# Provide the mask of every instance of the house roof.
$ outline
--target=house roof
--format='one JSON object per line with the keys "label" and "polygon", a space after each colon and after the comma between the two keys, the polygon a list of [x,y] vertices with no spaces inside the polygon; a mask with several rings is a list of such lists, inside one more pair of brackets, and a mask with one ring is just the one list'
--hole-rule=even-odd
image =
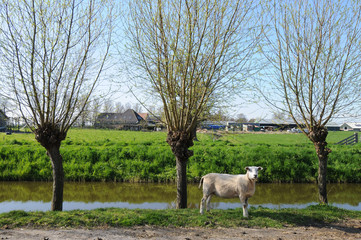
{"label": "house roof", "polygon": [[97,118],[99,120],[116,120],[118,119],[120,114],[118,113],[100,113]]}
{"label": "house roof", "polygon": [[138,113],[143,119],[149,122],[161,122],[161,118],[160,116],[156,116],[150,113]]}
{"label": "house roof", "polygon": [[341,127],[342,129],[345,125],[353,129],[361,129],[361,123],[357,123],[353,122],[355,123],[345,123],[341,125]]}
{"label": "house roof", "polygon": [[327,127],[341,127],[341,124],[339,124],[334,122],[330,122],[325,125]]}
{"label": "house roof", "polygon": [[144,120],[140,115],[133,110],[132,109],[128,109],[123,113],[103,113],[99,114],[98,119],[100,121],[108,121],[112,122],[113,121],[121,123],[136,124],[140,122],[142,120]]}
{"label": "house roof", "polygon": [[148,113],[138,113],[144,120],[148,120],[147,119],[149,115]]}
{"label": "house roof", "polygon": [[133,110],[131,109],[126,110],[123,114],[122,112],[121,119],[126,123],[138,123],[142,120],[144,120],[140,115]]}
{"label": "house roof", "polygon": [[282,120],[276,119],[261,119],[257,121],[256,122],[256,123],[263,124],[269,124],[282,125],[286,125],[295,124],[295,122],[291,119],[286,119]]}

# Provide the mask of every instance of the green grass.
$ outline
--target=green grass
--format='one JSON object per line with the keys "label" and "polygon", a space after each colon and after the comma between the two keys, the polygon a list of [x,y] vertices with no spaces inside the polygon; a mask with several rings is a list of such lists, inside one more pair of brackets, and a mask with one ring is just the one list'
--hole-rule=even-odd
{"label": "green grass", "polygon": [[[147,143],[165,143],[166,136],[166,132],[152,132],[122,131],[113,130],[93,129],[71,129],[68,133],[66,139],[61,143],[64,145],[71,145],[94,146],[113,145],[121,142],[122,144],[126,145],[136,143],[140,144]],[[36,140],[33,133],[29,133],[19,134],[15,133],[10,135],[6,135],[5,133],[0,133],[0,144],[5,145],[39,145]]]}
{"label": "green grass", "polygon": [[170,227],[241,227],[268,227],[283,228],[289,226],[308,226],[318,224],[322,225],[340,222],[345,219],[361,219],[361,212],[357,211],[351,211],[329,206],[316,205],[301,209],[287,209],[273,210],[265,208],[252,208],[249,210],[250,218],[242,218],[242,209],[215,210],[200,216],[198,209],[187,209],[177,210],[173,209],[163,210],[134,209],[136,210],[112,208],[91,210],[79,210],[59,212],[34,212],[16,211],[0,214],[0,228],[8,227],[9,228],[27,227],[44,228],[57,228],[61,227],[76,228],[82,227],[89,228],[142,226],[144,225]]}
{"label": "green grass", "polygon": [[[86,129],[71,129],[62,144],[61,151],[64,161],[65,177],[67,181],[122,181],[161,182],[176,181],[175,158],[165,140],[166,132],[142,132]],[[317,178],[318,160],[312,143],[302,134],[294,134],[280,133],[270,134],[262,133],[256,134],[250,133],[244,134],[222,133],[221,135],[211,132],[198,135],[199,141],[195,142],[192,148],[194,156],[189,159],[187,173],[187,177],[190,182],[198,181],[205,173],[214,172],[235,174],[244,173],[244,166],[259,165],[264,168],[260,176],[259,182],[315,182]],[[5,135],[3,132],[0,136],[0,180],[33,180],[48,181],[52,179],[51,165],[43,147],[35,141],[33,134],[19,134]],[[342,146],[333,144],[354,133],[346,132],[330,132],[327,140],[333,152],[329,155],[328,170],[328,182],[361,182],[361,143],[353,146]]]}
{"label": "green grass", "polygon": [[[121,142],[124,144],[132,144],[136,143],[140,144],[147,143],[153,143],[166,144],[166,132],[148,132],[126,131],[95,129],[71,129],[68,133],[67,137],[63,144],[68,145],[73,145],[100,146],[106,144],[111,145]],[[201,142],[208,141],[216,142],[220,141],[227,142],[234,144],[258,144],[281,145],[313,145],[304,134],[290,134],[283,132],[273,134],[253,133],[240,134],[234,133],[223,133],[220,138],[210,131],[210,132],[203,134],[198,132],[198,137]],[[14,144],[21,145],[38,145],[32,133],[7,135],[4,133],[0,133],[0,144],[10,145]],[[329,132],[327,139],[328,144],[333,144],[353,134],[353,132],[336,131],[338,132]]]}
{"label": "green grass", "polygon": [[[68,133],[67,137],[64,143],[69,145],[73,144],[78,145],[97,146],[107,144],[115,144],[121,142],[125,144],[142,143],[155,143],[166,144],[166,132],[148,132],[126,131],[109,130],[99,129],[71,129]],[[283,132],[273,134],[253,133],[239,134],[230,132],[221,134],[221,138],[214,137],[214,132],[210,131],[204,134],[200,133],[197,135],[201,142],[206,141],[227,141],[236,144],[258,144],[281,145],[313,145],[304,134],[290,134]],[[0,144],[33,144],[38,145],[32,133],[7,135],[4,133],[0,133]],[[327,139],[328,144],[333,144],[353,134],[353,132],[336,131],[338,132],[329,132]]]}

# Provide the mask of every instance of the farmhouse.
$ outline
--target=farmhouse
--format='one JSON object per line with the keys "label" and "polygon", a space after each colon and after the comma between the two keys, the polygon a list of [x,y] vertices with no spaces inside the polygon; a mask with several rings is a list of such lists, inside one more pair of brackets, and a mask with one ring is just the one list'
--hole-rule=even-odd
{"label": "farmhouse", "polygon": [[137,113],[133,110],[132,109],[128,109],[123,113],[103,113],[99,114],[96,120],[95,125],[96,128],[107,128],[112,129],[129,130],[133,130],[137,131],[141,130],[143,125],[141,124],[145,124],[145,120]]}
{"label": "farmhouse", "polygon": [[112,129],[127,130],[138,131],[146,129],[149,130],[155,130],[160,129],[163,127],[158,118],[151,116],[147,113],[138,113],[131,109],[129,109],[122,113],[103,113],[99,114],[94,124],[95,128],[105,128]]}
{"label": "farmhouse", "polygon": [[345,123],[341,125],[340,129],[343,131],[361,131],[361,123]]}
{"label": "farmhouse", "polygon": [[165,127],[161,120],[161,118],[148,113],[138,113],[144,120],[146,123],[146,129],[149,130],[153,130],[158,131],[164,128]]}

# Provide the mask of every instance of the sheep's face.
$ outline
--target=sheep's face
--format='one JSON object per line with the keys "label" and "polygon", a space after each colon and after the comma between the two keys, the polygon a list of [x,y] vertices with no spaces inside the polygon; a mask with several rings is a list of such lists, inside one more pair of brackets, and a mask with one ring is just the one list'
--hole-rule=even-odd
{"label": "sheep's face", "polygon": [[245,170],[247,170],[247,174],[249,179],[252,180],[256,180],[258,177],[258,171],[264,169],[261,167],[246,167]]}

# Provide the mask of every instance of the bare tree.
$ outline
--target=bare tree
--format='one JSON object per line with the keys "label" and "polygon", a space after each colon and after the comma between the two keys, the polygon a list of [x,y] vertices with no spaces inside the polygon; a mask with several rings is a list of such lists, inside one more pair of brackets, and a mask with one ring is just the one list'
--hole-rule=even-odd
{"label": "bare tree", "polygon": [[132,108],[135,112],[140,113],[144,110],[143,109],[140,103],[137,103],[133,104]]}
{"label": "bare tree", "polygon": [[90,96],[97,85],[109,51],[112,19],[110,1],[86,0],[61,0],[57,1],[33,0],[16,1],[8,0],[2,0],[0,8],[1,27],[0,32],[0,44],[2,64],[7,71],[3,73],[2,88],[9,98],[18,104],[19,109],[27,124],[35,134],[35,138],[46,150],[52,164],[53,172],[53,183],[52,210],[62,210],[63,198],[64,175],[60,145],[65,138],[69,129],[86,108]]}
{"label": "bare tree", "polygon": [[118,113],[122,113],[126,110],[124,106],[121,102],[116,102],[115,105],[115,112]]}
{"label": "bare tree", "polygon": [[94,98],[96,99],[92,99],[89,103],[91,109],[90,112],[90,119],[93,126],[97,123],[96,122],[97,118],[100,113],[101,106],[101,102],[99,98]]}
{"label": "bare tree", "polygon": [[114,112],[114,102],[110,99],[106,99],[103,104],[103,112],[110,113]]}
{"label": "bare tree", "polygon": [[[263,48],[264,54],[269,61],[269,68],[265,68],[265,72],[269,70],[270,75],[262,79],[263,93],[267,100],[273,105],[284,111],[292,117],[294,121],[307,137],[313,142],[319,162],[318,177],[319,201],[323,203],[327,203],[326,177],[328,156],[331,151],[327,146],[326,138],[328,134],[326,125],[332,118],[344,113],[352,111],[353,103],[360,100],[360,93],[361,61],[360,50],[361,10],[359,1],[306,0],[298,1],[285,1],[274,1],[269,9],[271,19],[267,45]],[[270,80],[268,85],[266,78]]]}
{"label": "bare tree", "polygon": [[188,159],[194,154],[189,148],[193,145],[193,131],[201,114],[205,109],[211,96],[226,92],[226,86],[230,88],[233,82],[249,74],[248,61],[254,50],[254,38],[255,30],[252,25],[256,23],[253,12],[255,5],[252,0],[241,1],[237,0],[224,1],[208,0],[188,0],[172,1],[164,0],[138,1],[129,1],[129,19],[127,23],[129,40],[128,44],[129,56],[133,58],[127,62],[134,64],[135,69],[131,69],[136,79],[137,86],[143,86],[144,92],[148,91],[149,95],[162,101],[168,131],[167,140],[176,158],[177,176],[177,208],[187,208],[187,181],[186,168]]}
{"label": "bare tree", "polygon": [[278,109],[272,113],[272,118],[275,122],[280,123],[291,121],[293,121],[292,117],[290,116],[289,116],[288,112],[282,111]]}
{"label": "bare tree", "polygon": [[246,123],[247,122],[247,118],[245,114],[241,113],[237,114],[236,118],[236,122],[241,123]]}

